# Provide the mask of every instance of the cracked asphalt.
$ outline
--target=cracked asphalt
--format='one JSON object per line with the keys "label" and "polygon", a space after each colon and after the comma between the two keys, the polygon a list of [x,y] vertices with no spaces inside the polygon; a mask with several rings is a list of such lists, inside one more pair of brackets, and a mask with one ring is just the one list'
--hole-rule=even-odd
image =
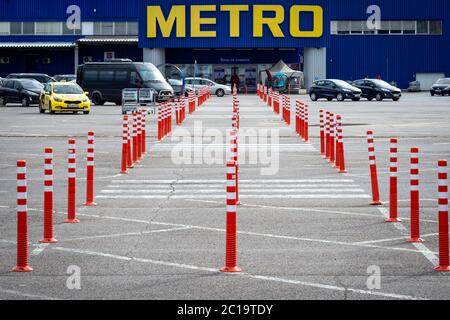
{"label": "cracked asphalt", "polygon": [[[302,142],[291,127],[287,127],[274,112],[254,95],[241,96],[240,160],[240,197],[242,205],[238,207],[238,264],[244,271],[240,274],[224,274],[217,271],[225,264],[225,162],[228,143],[225,132],[231,128],[231,97],[211,98],[160,144],[155,141],[156,127],[154,118],[149,120],[148,155],[126,175],[120,175],[122,119],[119,106],[94,107],[90,115],[40,115],[36,107],[24,108],[11,105],[0,109],[0,299],[252,299],[300,299],[448,299],[450,295],[449,275],[432,270],[438,258],[437,219],[437,160],[450,158],[450,97],[430,97],[428,93],[405,94],[399,102],[310,102],[308,96],[292,96],[292,105],[297,98],[310,104],[311,144]],[[34,271],[27,274],[12,273],[16,255],[15,164],[18,159],[27,160],[28,169],[29,229],[29,261]],[[347,174],[340,174],[319,155],[318,111],[320,107],[343,116]],[[43,149],[52,146],[55,151],[55,236],[60,243],[38,247],[43,225]],[[412,145],[420,148],[421,233],[426,241],[422,247],[405,243],[409,230],[409,149]],[[389,196],[389,137],[399,137],[399,210],[403,223],[396,225],[384,223]],[[63,224],[67,208],[67,138],[77,138],[77,213],[81,223],[74,225]],[[83,207],[85,192],[85,163],[88,131],[95,131],[95,183],[96,207]],[[367,130],[374,130],[382,207],[370,206],[370,186],[366,134]],[[67,282],[73,279],[67,271],[71,265],[80,269],[81,290],[68,289]],[[175,164],[180,146],[185,149],[191,162]],[[370,287],[374,279],[368,268],[375,266],[379,271],[379,287]],[[278,168],[273,175],[261,175],[261,168]],[[275,133],[266,141],[263,136],[268,130]],[[218,161],[204,162],[213,153]],[[257,158],[256,164],[249,162],[251,154]],[[189,133],[191,139],[179,139]]]}

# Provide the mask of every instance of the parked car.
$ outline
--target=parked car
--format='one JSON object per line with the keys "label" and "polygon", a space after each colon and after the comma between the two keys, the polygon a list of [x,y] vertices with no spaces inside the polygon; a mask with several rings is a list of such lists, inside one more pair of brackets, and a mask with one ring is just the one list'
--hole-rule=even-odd
{"label": "parked car", "polygon": [[361,96],[371,101],[374,99],[381,101],[385,99],[391,99],[394,101],[399,101],[402,95],[400,89],[382,80],[376,79],[362,79],[353,82],[354,86],[362,90]]}
{"label": "parked car", "polygon": [[75,83],[67,82],[53,82],[45,85],[40,95],[39,102],[39,109],[40,113],[44,113],[47,109],[50,113],[61,112],[71,112],[76,113],[81,111],[85,114],[89,114],[90,110],[90,101],[88,97],[88,93],[84,92],[80,86]]}
{"label": "parked car", "polygon": [[192,87],[197,91],[198,89],[202,87],[209,86],[211,87],[211,93],[214,94],[219,97],[223,97],[225,95],[229,95],[233,92],[232,91],[231,87],[226,85],[220,84],[205,78],[198,78],[188,77],[190,78],[185,78],[185,83]]}
{"label": "parked car", "polygon": [[45,74],[35,73],[12,73],[7,76],[7,78],[24,79],[33,79],[45,84],[46,83],[54,82],[57,81],[53,78]]}
{"label": "parked car", "polygon": [[332,79],[327,79],[323,80],[319,80],[312,83],[314,84],[309,88],[309,94],[312,101],[316,101],[319,99],[324,98],[331,102],[335,98],[339,101],[343,101],[346,99],[351,99],[354,101],[359,101],[361,96],[361,90],[342,80]]}
{"label": "parked car", "polygon": [[[178,97],[181,96],[182,92],[182,81],[177,79],[167,79],[168,83],[170,84],[174,91],[174,95]],[[187,97],[190,91],[194,91],[194,89],[189,85],[185,84],[185,90],[184,95]]]}
{"label": "parked car", "polygon": [[4,106],[8,103],[21,103],[23,107],[27,107],[33,104],[39,104],[39,96],[44,87],[45,86],[36,80],[32,79],[5,79],[0,89],[0,106]]}
{"label": "parked car", "polygon": [[54,75],[53,78],[58,82],[63,82],[61,81],[70,82],[75,82],[76,84],[76,75],[72,74],[62,74],[60,75]]}
{"label": "parked car", "polygon": [[446,94],[450,95],[450,78],[444,78],[437,80],[437,81],[430,89],[431,96],[437,95],[439,94],[443,96],[447,95]]}
{"label": "parked car", "polygon": [[420,92],[421,90],[421,85],[420,81],[413,81],[412,83],[411,81],[408,88],[408,92]]}
{"label": "parked car", "polygon": [[159,70],[152,63],[132,62],[128,60],[123,61],[87,63],[78,67],[77,74],[77,84],[86,91],[90,92],[90,99],[96,105],[103,105],[107,101],[116,103],[116,105],[121,105],[122,94],[122,90],[126,88],[153,88],[157,93],[156,100],[159,102],[167,101],[175,96],[173,90]]}

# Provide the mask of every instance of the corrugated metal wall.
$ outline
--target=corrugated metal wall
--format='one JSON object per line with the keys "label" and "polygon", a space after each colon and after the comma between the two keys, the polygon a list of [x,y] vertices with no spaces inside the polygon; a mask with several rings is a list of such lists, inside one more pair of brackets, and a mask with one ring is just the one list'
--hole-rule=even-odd
{"label": "corrugated metal wall", "polygon": [[144,62],[148,62],[152,63],[157,66],[161,65],[166,63],[165,54],[165,49],[158,48],[150,49],[149,48],[145,48],[143,52],[143,58]]}
{"label": "corrugated metal wall", "polygon": [[327,66],[326,60],[327,60],[327,48],[305,48],[304,55],[304,66],[305,84],[306,88],[310,87],[313,81],[326,78],[327,74],[326,66]]}

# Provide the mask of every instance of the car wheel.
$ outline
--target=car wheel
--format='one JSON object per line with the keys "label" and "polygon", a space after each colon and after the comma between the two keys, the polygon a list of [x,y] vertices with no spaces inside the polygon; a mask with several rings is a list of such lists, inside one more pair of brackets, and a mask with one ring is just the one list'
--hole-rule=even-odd
{"label": "car wheel", "polygon": [[99,94],[97,93],[95,93],[92,97],[92,102],[96,105],[104,105],[105,103],[106,102],[102,99],[101,98]]}
{"label": "car wheel", "polygon": [[433,92],[431,92],[431,96],[434,96],[436,94]]}
{"label": "car wheel", "polygon": [[0,106],[5,106],[6,104],[6,98],[5,98],[2,96],[0,96]]}
{"label": "car wheel", "polygon": [[383,95],[380,93],[379,92],[376,96],[376,100],[379,101],[383,101]]}
{"label": "car wheel", "polygon": [[51,102],[49,100],[49,108],[50,114],[55,114],[55,111],[53,110]]}
{"label": "car wheel", "polygon": [[223,89],[219,89],[216,91],[216,95],[219,97],[223,97],[225,95],[225,91]]}
{"label": "car wheel", "polygon": [[29,107],[30,103],[28,97],[24,96],[25,97],[22,97],[21,101],[22,107]]}
{"label": "car wheel", "polygon": [[345,99],[343,94],[342,93],[338,93],[336,97],[336,99],[340,102],[344,101],[344,99]]}
{"label": "car wheel", "polygon": [[43,109],[42,102],[43,101],[39,100],[39,111],[41,114],[45,113],[45,110]]}
{"label": "car wheel", "polygon": [[91,112],[87,111],[83,111],[84,116],[85,115],[87,115]]}
{"label": "car wheel", "polygon": [[317,94],[313,92],[311,93],[310,94],[310,99],[313,101],[317,101],[318,99],[317,95],[315,95]]}

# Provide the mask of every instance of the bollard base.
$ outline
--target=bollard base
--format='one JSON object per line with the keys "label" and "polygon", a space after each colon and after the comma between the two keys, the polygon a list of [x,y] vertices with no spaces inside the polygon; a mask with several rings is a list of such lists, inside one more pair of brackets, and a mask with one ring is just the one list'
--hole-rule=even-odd
{"label": "bollard base", "polygon": [[95,206],[97,206],[97,203],[93,202],[86,202],[82,205],[90,207]]}
{"label": "bollard base", "polygon": [[389,218],[385,220],[385,222],[392,223],[401,222],[402,220],[398,218]]}
{"label": "bollard base", "polygon": [[39,240],[39,243],[58,243],[58,240],[57,240],[53,238],[45,238],[41,240]]}
{"label": "bollard base", "polygon": [[120,171],[120,174],[125,175],[123,174],[128,174],[128,172],[126,171]]}
{"label": "bollard base", "polygon": [[384,204],[380,201],[375,201],[370,204],[370,205],[375,206],[379,206]]}
{"label": "bollard base", "polygon": [[450,266],[436,266],[434,269],[434,270],[442,272],[450,272]]}
{"label": "bollard base", "polygon": [[229,273],[233,273],[242,272],[242,268],[241,270],[240,268],[236,266],[234,267],[224,267],[220,269],[220,272]]}
{"label": "bollard base", "polygon": [[79,223],[81,221],[77,219],[68,219],[64,221],[64,223],[75,224],[75,223]]}
{"label": "bollard base", "polygon": [[17,266],[12,269],[12,272],[29,272],[33,271],[33,268],[29,266],[20,266],[22,267]]}
{"label": "bollard base", "polygon": [[346,170],[339,170],[339,173],[345,174],[343,173],[348,173],[348,171]]}
{"label": "bollard base", "polygon": [[426,241],[421,238],[411,238],[409,239],[405,242],[412,243],[422,243]]}

